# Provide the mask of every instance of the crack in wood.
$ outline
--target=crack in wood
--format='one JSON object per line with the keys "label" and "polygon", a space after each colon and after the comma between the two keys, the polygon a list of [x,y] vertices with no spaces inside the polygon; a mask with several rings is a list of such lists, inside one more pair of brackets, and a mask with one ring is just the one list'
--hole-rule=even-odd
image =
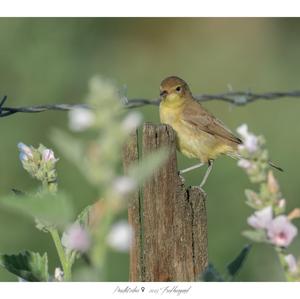
{"label": "crack in wood", "polygon": [[[142,154],[145,155],[163,146],[167,146],[170,150],[168,161],[157,170],[152,178],[147,180],[138,194],[134,195],[128,210],[129,223],[133,226],[134,236],[130,253],[130,281],[196,281],[208,263],[207,244],[207,221],[205,201],[207,196],[204,191],[198,187],[185,188],[184,183],[178,175],[176,151],[176,137],[174,131],[168,125],[155,125],[147,123],[143,129]],[[124,165],[125,171],[129,164],[139,159],[138,150],[137,135],[134,135],[135,140],[128,143],[132,145],[124,148]],[[132,201],[138,205],[138,209],[133,209]]]}

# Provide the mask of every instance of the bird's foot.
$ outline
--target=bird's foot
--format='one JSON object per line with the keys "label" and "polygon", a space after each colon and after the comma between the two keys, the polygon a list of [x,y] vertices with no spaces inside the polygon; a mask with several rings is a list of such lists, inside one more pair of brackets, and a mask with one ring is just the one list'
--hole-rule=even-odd
{"label": "bird's foot", "polygon": [[178,175],[180,179],[183,184],[185,183],[185,178],[182,176],[181,171],[178,171]]}

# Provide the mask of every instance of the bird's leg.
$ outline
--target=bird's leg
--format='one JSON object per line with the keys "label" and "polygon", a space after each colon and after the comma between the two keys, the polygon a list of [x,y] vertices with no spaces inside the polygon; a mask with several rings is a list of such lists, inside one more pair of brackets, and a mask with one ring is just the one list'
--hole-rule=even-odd
{"label": "bird's leg", "polygon": [[212,169],[213,165],[213,160],[209,160],[208,163],[208,167],[206,172],[204,176],[200,185],[200,188],[202,188],[206,182],[207,179]]}
{"label": "bird's leg", "polygon": [[204,163],[199,163],[197,164],[192,166],[185,169],[179,171],[179,175],[186,173],[190,171],[201,167],[204,166]]}

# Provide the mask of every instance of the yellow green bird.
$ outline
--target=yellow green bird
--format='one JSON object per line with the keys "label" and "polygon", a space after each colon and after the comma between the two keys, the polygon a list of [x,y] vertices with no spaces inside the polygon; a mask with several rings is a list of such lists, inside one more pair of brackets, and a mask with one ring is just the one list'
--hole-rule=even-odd
{"label": "yellow green bird", "polygon": [[[202,166],[208,163],[208,168],[199,187],[203,187],[212,168],[213,162],[219,155],[224,154],[236,159],[240,158],[238,151],[238,145],[243,142],[237,137],[219,120],[208,111],[198,102],[194,98],[187,83],[179,77],[172,76],[165,79],[161,82],[160,89],[161,102],[160,103],[160,119],[162,123],[170,125],[176,133],[177,148],[181,153],[190,158],[196,158],[202,162],[179,172],[182,174]],[[278,168],[271,161],[270,165]]]}

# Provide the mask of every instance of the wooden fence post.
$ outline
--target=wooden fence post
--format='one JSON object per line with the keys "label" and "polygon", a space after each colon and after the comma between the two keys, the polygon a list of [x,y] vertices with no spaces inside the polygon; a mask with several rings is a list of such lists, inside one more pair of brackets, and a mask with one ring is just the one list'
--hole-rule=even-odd
{"label": "wooden fence post", "polygon": [[[143,130],[142,154],[144,155],[157,149],[162,146],[167,146],[170,150],[168,161],[159,169],[151,179],[146,182],[141,190],[132,196],[128,210],[128,219],[133,228],[134,236],[130,256],[130,281],[194,281],[198,279],[208,263],[207,242],[207,221],[205,201],[206,197],[205,193],[198,187],[185,188],[184,184],[178,174],[175,141],[175,134],[171,127],[164,125],[145,124]],[[139,159],[137,134],[133,134],[124,149],[123,157],[125,172],[129,164]]]}

